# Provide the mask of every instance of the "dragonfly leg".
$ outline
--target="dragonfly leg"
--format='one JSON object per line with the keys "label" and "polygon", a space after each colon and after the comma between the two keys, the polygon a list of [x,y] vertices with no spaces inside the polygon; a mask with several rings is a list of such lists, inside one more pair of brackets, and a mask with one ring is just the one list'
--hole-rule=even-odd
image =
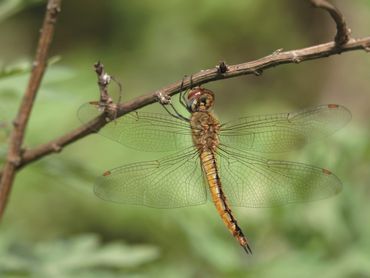
{"label": "dragonfly leg", "polygon": [[[157,93],[157,98],[158,98],[160,103],[165,110],[172,116],[181,120],[183,120],[189,122],[190,120],[186,117],[180,114],[174,106],[172,105],[170,96],[166,95],[165,96],[160,92]],[[172,108],[173,112],[168,109],[167,106],[168,105]]]}
{"label": "dragonfly leg", "polygon": [[187,89],[184,93],[183,88],[185,78],[186,80],[187,75],[184,75],[184,76],[181,83],[180,87],[179,100],[180,104],[184,105],[183,106],[187,108],[186,100],[184,95],[186,94],[188,90]]}
{"label": "dragonfly leg", "polygon": [[185,78],[186,80],[187,75],[184,75],[184,76],[181,83],[180,89],[181,91],[179,95],[179,102],[190,112],[191,112],[187,104],[187,98],[186,96],[187,94],[193,87],[192,75],[190,75],[190,88],[188,90],[184,91],[182,90],[183,88]]}
{"label": "dragonfly leg", "polygon": [[181,120],[183,120],[187,122],[190,122],[190,120],[186,117],[180,114],[172,104],[172,103],[167,104],[170,105],[172,109],[175,112],[171,112],[166,106],[166,105],[161,103],[161,104],[166,111],[172,116]]}
{"label": "dragonfly leg", "polygon": [[116,84],[118,86],[119,94],[117,102],[117,104],[120,104],[122,97],[122,86],[121,82],[118,81],[115,77],[111,76],[110,76],[111,78]]}
{"label": "dragonfly leg", "polygon": [[180,103],[183,107],[187,109],[187,111],[191,113],[191,111],[188,106],[187,101],[186,95],[187,95],[190,90],[189,88],[188,90],[180,92],[179,97]]}

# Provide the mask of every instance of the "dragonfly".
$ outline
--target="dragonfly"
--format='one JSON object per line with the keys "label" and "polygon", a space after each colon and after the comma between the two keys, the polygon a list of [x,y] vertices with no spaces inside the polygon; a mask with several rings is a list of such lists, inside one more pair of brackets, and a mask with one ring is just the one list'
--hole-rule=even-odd
{"label": "dragonfly", "polygon": [[[96,181],[94,187],[95,194],[103,200],[132,205],[140,205],[157,208],[176,208],[200,205],[211,200],[225,225],[248,255],[252,253],[249,241],[240,227],[231,207],[270,207],[284,205],[290,203],[324,199],[339,193],[343,187],[339,178],[327,169],[295,162],[276,160],[265,158],[268,153],[284,152],[300,148],[307,143],[330,135],[347,124],[351,117],[350,111],[343,106],[335,104],[321,105],[296,112],[243,117],[221,124],[212,111],[215,103],[215,95],[211,90],[201,87],[196,87],[180,95],[180,100],[191,116],[184,116],[175,109],[167,114],[140,112],[136,111],[115,119],[98,132],[102,135],[139,151],[161,152],[170,151],[174,153],[157,160],[132,163],[104,172]],[[97,108],[90,104],[85,104],[79,109],[78,116],[83,123],[88,123]]]}

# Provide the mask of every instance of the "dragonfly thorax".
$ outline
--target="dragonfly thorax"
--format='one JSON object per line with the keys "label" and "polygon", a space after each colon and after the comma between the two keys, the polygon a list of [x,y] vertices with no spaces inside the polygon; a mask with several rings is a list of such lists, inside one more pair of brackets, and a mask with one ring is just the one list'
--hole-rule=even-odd
{"label": "dragonfly thorax", "polygon": [[208,150],[212,151],[216,150],[219,144],[219,134],[220,126],[219,121],[209,112],[206,111],[202,112],[196,112],[192,113],[191,120],[190,122],[192,131],[193,142],[197,149],[201,151],[202,150]]}
{"label": "dragonfly thorax", "polygon": [[208,111],[213,108],[214,100],[214,93],[211,91],[207,89],[199,87],[194,87],[188,94],[187,106],[190,111],[191,112]]}

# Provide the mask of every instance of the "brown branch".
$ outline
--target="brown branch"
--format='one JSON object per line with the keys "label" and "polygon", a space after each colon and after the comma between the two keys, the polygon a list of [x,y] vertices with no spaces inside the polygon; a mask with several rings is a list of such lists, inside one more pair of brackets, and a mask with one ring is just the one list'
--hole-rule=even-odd
{"label": "brown branch", "polygon": [[335,22],[336,23],[337,31],[336,35],[334,40],[337,46],[341,46],[348,42],[350,38],[350,36],[351,30],[348,28],[343,15],[337,7],[325,0],[310,0],[314,7],[321,8],[327,11],[331,16]]}
{"label": "brown branch", "polygon": [[46,66],[48,52],[52,39],[57,16],[60,11],[61,0],[49,0],[47,6],[40,36],[31,74],[28,85],[18,111],[17,116],[13,123],[14,127],[10,136],[10,140],[8,152],[0,184],[0,219],[4,212],[7,201],[15,176],[16,169],[20,167],[22,159],[22,151],[21,147],[23,142],[26,127],[30,116],[34,101],[42,79]]}
{"label": "brown branch", "polygon": [[100,96],[99,105],[103,105],[103,106],[112,102],[112,100],[108,92],[108,86],[111,80],[111,76],[106,73],[104,69],[104,65],[102,63],[98,62],[94,64],[94,68],[98,78],[98,83],[100,92]]}
{"label": "brown branch", "polygon": [[[95,71],[97,75],[100,94],[100,98],[98,102],[92,101],[94,102],[90,102],[90,104],[95,105],[100,111],[104,111],[108,116],[110,119],[116,118],[117,105],[110,96],[108,91],[108,87],[110,83],[113,79],[118,84],[120,92],[121,94],[121,84],[118,82],[104,70],[104,66],[101,62],[97,62],[94,66]],[[121,95],[120,94],[118,101],[119,104],[121,97]]]}
{"label": "brown branch", "polygon": [[[235,65],[227,66],[227,72],[221,73],[218,66],[212,69],[204,70],[192,75],[191,79],[181,80],[149,94],[138,97],[128,102],[119,105],[116,116],[119,117],[150,104],[158,101],[158,94],[167,95],[173,95],[192,86],[204,84],[213,81],[251,74],[260,75],[263,70],[283,64],[293,63],[322,58],[348,51],[359,50],[364,50],[370,53],[370,37],[359,39],[352,39],[340,50],[331,42],[306,48],[284,52],[280,51],[276,51],[270,55],[254,61]],[[79,127],[71,132],[33,149],[24,152],[18,168],[22,167],[45,156],[55,152],[54,146],[64,147],[86,136],[99,130],[106,124],[105,115],[102,115],[90,121],[87,125]]]}

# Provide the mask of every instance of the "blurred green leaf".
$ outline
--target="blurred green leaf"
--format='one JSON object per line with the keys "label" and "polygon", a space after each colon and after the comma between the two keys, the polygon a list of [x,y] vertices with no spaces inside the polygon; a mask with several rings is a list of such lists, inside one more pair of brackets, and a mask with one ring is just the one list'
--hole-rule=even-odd
{"label": "blurred green leaf", "polygon": [[19,273],[24,273],[40,277],[67,277],[81,273],[91,272],[92,273],[96,270],[103,270],[112,269],[118,272],[141,266],[158,258],[159,253],[157,248],[150,246],[129,246],[120,242],[112,242],[108,244],[102,244],[96,235],[83,235],[73,238],[64,240],[50,241],[28,245],[16,244],[10,245],[4,240],[0,241],[0,273],[7,275]]}
{"label": "blurred green leaf", "polygon": [[44,2],[43,0],[2,0],[0,3],[0,22],[3,21],[19,12],[29,7],[29,6]]}
{"label": "blurred green leaf", "polygon": [[[70,98],[72,94],[63,94],[54,89],[52,89],[49,87],[56,84],[54,83],[59,83],[66,82],[74,77],[75,75],[74,71],[70,68],[61,66],[52,66],[46,71],[44,79],[41,89],[43,97],[54,98]],[[28,74],[26,75],[30,69],[31,68],[23,68],[21,71],[18,67],[19,70],[15,70],[8,74],[4,74],[4,78],[0,78],[0,94],[9,98],[21,97],[27,85],[29,78]]]}
{"label": "blurred green leaf", "polygon": [[[6,66],[2,66],[0,70],[0,80],[6,78],[28,73],[31,71],[32,67],[31,63],[28,61],[23,60]],[[50,66],[60,61],[62,57],[58,56],[52,56],[48,61],[48,66]]]}

